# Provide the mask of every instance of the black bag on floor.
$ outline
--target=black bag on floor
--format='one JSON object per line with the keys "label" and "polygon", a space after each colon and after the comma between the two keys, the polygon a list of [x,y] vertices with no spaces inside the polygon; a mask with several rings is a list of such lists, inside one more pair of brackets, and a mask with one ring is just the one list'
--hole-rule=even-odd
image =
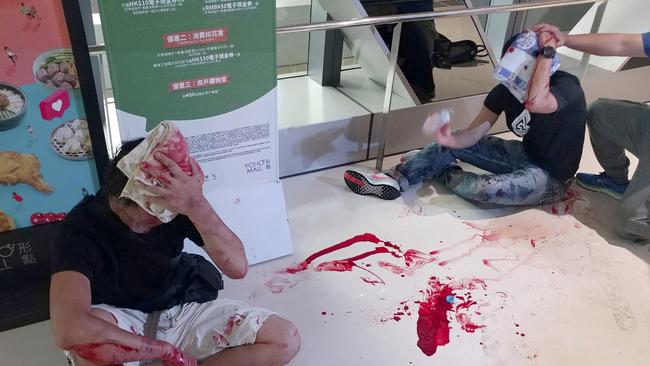
{"label": "black bag on floor", "polygon": [[446,69],[451,69],[452,66],[473,61],[478,57],[484,57],[489,56],[484,45],[477,45],[473,40],[464,40],[453,42],[443,35],[439,33],[434,43],[432,58],[432,63],[434,67]]}

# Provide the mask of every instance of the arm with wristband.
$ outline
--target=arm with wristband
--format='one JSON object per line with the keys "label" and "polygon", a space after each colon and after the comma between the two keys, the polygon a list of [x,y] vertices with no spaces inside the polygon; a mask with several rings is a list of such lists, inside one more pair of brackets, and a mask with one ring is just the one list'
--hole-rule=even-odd
{"label": "arm with wristband", "polygon": [[527,98],[524,104],[525,108],[531,113],[544,114],[551,114],[556,112],[558,108],[558,104],[557,100],[550,90],[550,84],[551,70],[556,47],[558,42],[555,36],[551,32],[543,31],[538,33],[538,38],[541,50],[536,62],[534,71],[529,86]]}
{"label": "arm with wristband", "polygon": [[551,32],[557,40],[557,47],[565,46],[572,49],[600,56],[650,57],[650,33],[635,34],[613,33],[587,34],[568,35],[561,32],[558,27],[551,25],[542,23],[534,26],[531,30],[537,32]]}

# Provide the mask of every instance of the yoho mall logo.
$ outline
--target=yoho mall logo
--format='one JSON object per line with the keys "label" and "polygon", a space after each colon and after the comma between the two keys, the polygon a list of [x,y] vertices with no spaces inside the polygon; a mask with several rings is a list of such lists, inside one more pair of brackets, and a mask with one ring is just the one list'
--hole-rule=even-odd
{"label": "yoho mall logo", "polygon": [[256,173],[271,169],[271,163],[269,159],[260,159],[262,160],[253,161],[246,163],[244,163],[245,168],[248,174]]}

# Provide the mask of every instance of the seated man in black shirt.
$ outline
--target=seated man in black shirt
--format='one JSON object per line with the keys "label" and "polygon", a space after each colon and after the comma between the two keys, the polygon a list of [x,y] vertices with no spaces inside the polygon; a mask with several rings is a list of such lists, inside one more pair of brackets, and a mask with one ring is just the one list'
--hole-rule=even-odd
{"label": "seated man in black shirt", "polygon": [[[538,35],[545,51],[539,54],[535,71],[531,79],[527,101],[521,104],[504,85],[497,85],[488,95],[480,112],[468,128],[450,133],[448,123],[435,131],[436,141],[415,154],[406,153],[402,162],[386,174],[371,174],[350,170],[345,172],[344,179],[349,188],[359,194],[374,195],[384,199],[394,199],[400,196],[400,191],[427,179],[436,178],[457,194],[467,199],[485,204],[506,205],[538,205],[562,199],[569,180],[577,170],[581,156],[585,132],[586,104],[583,91],[577,77],[561,71],[551,72],[553,58],[557,41],[548,31]],[[507,140],[485,135],[503,111],[510,130],[524,140]],[[479,175],[464,171],[455,163],[458,159],[493,174]],[[503,49],[503,53],[507,52],[515,38],[514,36]]]}
{"label": "seated man in black shirt", "polygon": [[125,143],[107,171],[103,188],[97,195],[87,197],[72,210],[64,221],[53,245],[53,273],[51,281],[51,318],[56,344],[65,350],[72,365],[139,365],[140,361],[159,360],[166,366],[197,365],[197,359],[203,365],[280,365],[289,362],[299,350],[300,340],[295,325],[269,311],[232,300],[217,298],[218,291],[224,286],[218,269],[201,256],[182,252],[184,239],[188,238],[201,247],[224,274],[235,279],[245,277],[248,265],[241,241],[218,216],[202,193],[202,180],[194,176],[200,169],[195,161],[191,159],[193,175],[188,175],[172,160],[158,152],[155,158],[169,169],[168,173],[151,173],[160,181],[165,183],[163,187],[149,188],[152,194],[147,200],[179,213],[171,222],[164,224],[132,201],[119,197],[128,179],[117,167],[117,162],[138,145],[140,140]]}

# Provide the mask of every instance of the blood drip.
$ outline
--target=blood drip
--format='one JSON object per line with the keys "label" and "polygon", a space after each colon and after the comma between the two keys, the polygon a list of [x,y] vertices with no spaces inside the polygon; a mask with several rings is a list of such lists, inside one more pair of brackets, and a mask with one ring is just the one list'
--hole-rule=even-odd
{"label": "blood drip", "polygon": [[443,284],[433,276],[428,282],[429,287],[425,292],[425,300],[419,303],[417,326],[418,341],[417,345],[425,355],[432,356],[437,350],[438,346],[443,346],[449,343],[449,338],[450,328],[447,313],[452,310],[452,305],[446,301],[447,296],[453,296],[453,290],[449,285]]}

